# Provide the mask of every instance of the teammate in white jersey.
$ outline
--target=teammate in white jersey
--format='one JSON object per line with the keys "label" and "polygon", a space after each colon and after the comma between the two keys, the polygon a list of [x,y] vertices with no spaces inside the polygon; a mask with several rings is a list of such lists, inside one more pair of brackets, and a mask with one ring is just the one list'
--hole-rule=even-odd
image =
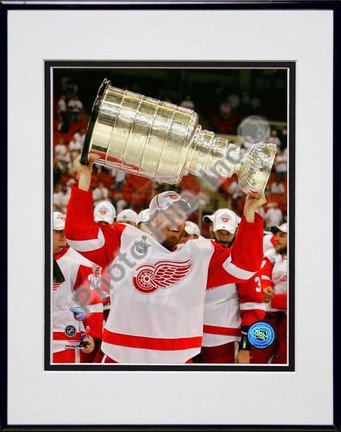
{"label": "teammate in white jersey", "polygon": [[[241,339],[242,331],[247,333],[248,327],[256,320],[263,318],[265,306],[262,294],[257,291],[253,277],[247,281],[239,284],[233,283],[224,284],[219,281],[219,285],[208,285],[205,299],[203,344],[201,352],[193,361],[200,363],[250,363],[250,346],[244,344],[239,347],[238,343]],[[237,233],[240,217],[234,212],[227,208],[222,208],[210,215],[204,216],[204,222],[211,222],[210,229],[211,235],[218,244],[225,248],[231,248]]]}
{"label": "teammate in white jersey", "polygon": [[53,212],[53,255],[54,263],[53,267],[54,273],[52,296],[52,348],[53,354],[52,363],[69,363],[92,362],[96,339],[101,339],[103,322],[103,307],[100,296],[91,287],[95,281],[100,279],[100,267],[89,261],[67,245],[66,239],[64,235],[65,215],[59,212]]}
{"label": "teammate in white jersey", "polygon": [[254,210],[266,202],[264,195],[246,197],[243,216],[232,249],[223,248],[214,242],[203,240],[191,240],[179,249],[174,248],[181,239],[190,205],[175,191],[162,192],[154,197],[149,205],[150,217],[147,223],[148,233],[130,225],[116,224],[110,227],[99,225],[93,220],[92,209],[93,205],[90,185],[93,163],[98,156],[90,153],[88,165],[81,165],[78,158],[74,163],[79,175],[78,185],[74,185],[68,206],[65,233],[71,246],[102,267],[106,267],[111,277],[111,310],[103,332],[102,350],[106,355],[104,362],[151,364],[178,364],[190,362],[193,357],[201,351],[205,292],[208,285],[239,282],[251,278],[259,268],[263,254],[262,242],[264,226],[262,218]]}

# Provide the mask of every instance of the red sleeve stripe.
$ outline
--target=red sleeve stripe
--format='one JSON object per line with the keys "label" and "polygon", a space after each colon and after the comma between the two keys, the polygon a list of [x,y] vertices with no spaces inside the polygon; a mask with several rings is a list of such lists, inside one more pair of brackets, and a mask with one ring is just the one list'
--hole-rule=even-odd
{"label": "red sleeve stripe", "polygon": [[148,349],[164,351],[171,350],[181,350],[193,348],[201,347],[202,341],[202,336],[191,337],[187,338],[166,338],[168,339],[160,338],[155,338],[142,336],[123,334],[112,332],[104,328],[103,337],[103,341],[110,344],[128,347],[133,348]]}
{"label": "red sleeve stripe", "polygon": [[241,330],[238,328],[234,328],[218,326],[208,325],[204,325],[203,329],[204,333],[211,334],[223,335],[234,336],[241,336]]}
{"label": "red sleeve stripe", "polygon": [[104,245],[105,241],[104,236],[101,230],[99,229],[97,238],[96,239],[86,240],[68,240],[68,244],[74,249],[80,252],[87,252],[99,249]]}
{"label": "red sleeve stripe", "polygon": [[243,279],[247,280],[251,278],[256,272],[252,272],[245,270],[241,269],[231,262],[232,259],[230,255],[224,263],[223,266],[226,271],[233,276],[239,279]]}

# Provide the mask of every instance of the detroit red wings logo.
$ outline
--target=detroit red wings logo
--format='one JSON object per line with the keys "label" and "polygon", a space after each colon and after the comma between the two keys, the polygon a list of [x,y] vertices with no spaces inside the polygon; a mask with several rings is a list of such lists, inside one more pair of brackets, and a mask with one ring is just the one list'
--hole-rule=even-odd
{"label": "detroit red wings logo", "polygon": [[149,294],[154,292],[160,288],[168,288],[178,283],[185,278],[186,278],[191,271],[193,266],[192,258],[185,261],[168,261],[166,260],[160,261],[153,265],[142,265],[135,269],[133,279],[133,284],[138,291],[142,293]]}
{"label": "detroit red wings logo", "polygon": [[287,281],[287,273],[283,271],[279,271],[272,275],[272,280],[274,285],[286,283]]}

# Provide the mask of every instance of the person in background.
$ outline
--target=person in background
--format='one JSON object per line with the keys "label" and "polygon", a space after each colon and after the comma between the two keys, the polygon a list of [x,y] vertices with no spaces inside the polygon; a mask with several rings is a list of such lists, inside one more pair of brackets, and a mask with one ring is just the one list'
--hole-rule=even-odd
{"label": "person in background", "polygon": [[101,179],[93,190],[93,197],[94,205],[96,205],[101,201],[105,200],[109,200],[109,189],[105,186],[103,181]]}
{"label": "person in background", "polygon": [[64,214],[65,214],[70,196],[71,191],[69,187],[66,185],[62,185],[53,195],[53,202],[54,210],[58,211]]}
{"label": "person in background", "polygon": [[[108,201],[104,200],[96,204],[94,208],[94,221],[101,225],[105,225],[110,226],[115,222],[116,214],[116,210],[112,203]],[[108,273],[106,268],[103,268],[102,270],[100,282],[96,288],[97,293],[101,296],[102,301],[103,305],[103,326],[104,326],[108,317],[110,309],[110,276]],[[101,350],[101,341],[95,341],[95,346],[94,363],[101,363],[103,358],[104,354]]]}
{"label": "person in background", "polygon": [[195,109],[195,105],[190,95],[186,95],[184,99],[180,102],[180,106],[184,107],[188,109],[194,110]]}
{"label": "person in background", "polygon": [[94,208],[94,220],[99,223],[104,223],[110,225],[111,225],[115,222],[116,216],[116,210],[112,203],[106,200],[104,200],[97,203]]}
{"label": "person in background", "polygon": [[273,226],[279,226],[283,221],[283,213],[281,209],[279,208],[279,204],[275,201],[273,202],[269,202],[267,207],[268,207],[266,211],[264,216],[266,229],[270,229]]}
{"label": "person in background", "polygon": [[130,209],[125,209],[118,213],[117,215],[116,222],[119,223],[129,224],[133,226],[137,227],[137,214],[134,210]]}
{"label": "person in background", "polygon": [[59,120],[57,128],[61,133],[68,133],[70,125],[70,117],[69,113],[67,109],[67,98],[65,94],[61,94],[57,102],[57,108],[58,120]]}
{"label": "person in background", "polygon": [[270,188],[270,194],[275,195],[283,195],[285,192],[285,188],[282,182],[278,182],[276,178],[275,181],[272,182]]}
{"label": "person in background", "polygon": [[189,240],[193,240],[198,239],[201,237],[200,230],[198,225],[191,221],[186,221],[184,231],[180,241],[180,244],[185,243]]}
{"label": "person in background", "polygon": [[84,257],[67,245],[67,241],[64,234],[65,220],[65,215],[59,212],[53,212],[53,276],[52,299],[52,363],[73,363],[92,362],[93,358],[91,355],[95,347],[95,341],[102,339],[103,313],[103,306],[100,297],[92,287],[101,278],[101,268]]}
{"label": "person in background", "polygon": [[231,134],[236,135],[238,127],[241,121],[241,117],[239,113],[232,108],[230,104],[225,100],[220,103],[215,109],[210,110],[208,114],[208,119],[211,126],[217,133],[226,134]]}
{"label": "person in background", "polygon": [[[263,294],[257,291],[254,285],[254,277],[242,283],[222,283],[218,280],[216,285],[208,286],[206,291],[204,315],[204,332],[201,352],[193,361],[200,363],[250,363],[250,347],[244,344],[244,334],[252,323],[264,317],[265,308]],[[211,235],[222,248],[230,249],[235,240],[241,218],[234,212],[226,207],[218,210],[211,215],[204,216],[203,221],[211,223],[210,230]]]}
{"label": "person in background", "polygon": [[69,100],[67,106],[68,110],[70,114],[70,121],[73,122],[78,122],[80,119],[80,115],[84,108],[82,102],[79,98],[78,94],[74,94]]}
{"label": "person in background", "polygon": [[[114,206],[109,201],[103,200],[96,204],[94,208],[94,221],[98,223],[111,226],[115,222],[116,216],[116,210]],[[106,321],[109,313],[110,307],[110,277],[107,273],[105,267],[102,271],[102,290],[98,291],[102,297],[103,307],[103,316],[104,322]]]}
{"label": "person in background", "polygon": [[148,208],[139,212],[136,219],[137,226],[140,230],[145,231],[145,230],[148,231],[146,224],[149,220],[150,216],[150,212],[149,208]]}
{"label": "person in background", "polygon": [[123,186],[127,177],[127,173],[125,171],[117,169],[113,169],[112,171],[112,175],[114,179],[114,183],[113,184],[112,189],[117,190],[121,189]]}
{"label": "person in background", "polygon": [[287,292],[287,241],[288,227],[286,222],[278,226],[274,226],[270,228],[275,237],[274,251],[270,249],[266,255],[272,266],[271,277],[268,282],[267,286],[263,287],[264,298],[267,306],[266,309],[265,321],[272,326],[275,332],[276,336],[274,343],[268,347],[264,349],[253,350],[252,355],[252,363],[262,363],[287,364],[287,311],[288,307]]}
{"label": "person in background", "polygon": [[288,162],[288,150],[285,146],[285,148],[279,148],[274,161],[274,170],[276,174],[276,178],[278,182],[281,182],[286,181],[287,176]]}

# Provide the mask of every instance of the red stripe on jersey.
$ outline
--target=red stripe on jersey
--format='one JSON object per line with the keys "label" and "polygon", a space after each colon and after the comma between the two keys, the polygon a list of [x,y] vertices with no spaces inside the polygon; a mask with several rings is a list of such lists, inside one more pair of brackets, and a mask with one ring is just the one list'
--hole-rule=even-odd
{"label": "red stripe on jersey", "polygon": [[53,340],[80,340],[81,334],[79,332],[72,336],[69,336],[67,335],[63,332],[53,332]]}
{"label": "red stripe on jersey", "polygon": [[[118,363],[118,362],[111,358],[106,355],[105,354],[104,361],[101,363]],[[190,359],[185,362],[187,363],[193,363],[193,361],[194,360]]]}
{"label": "red stripe on jersey", "polygon": [[208,325],[204,325],[203,329],[204,333],[215,334],[221,335],[236,336],[241,336],[241,331],[240,329],[227,327]]}
{"label": "red stripe on jersey", "polygon": [[141,336],[122,334],[111,332],[104,328],[103,338],[103,342],[133,348],[147,349],[160,350],[180,350],[200,347],[202,342],[202,336],[185,338],[166,338],[168,339],[160,338],[156,338]]}

